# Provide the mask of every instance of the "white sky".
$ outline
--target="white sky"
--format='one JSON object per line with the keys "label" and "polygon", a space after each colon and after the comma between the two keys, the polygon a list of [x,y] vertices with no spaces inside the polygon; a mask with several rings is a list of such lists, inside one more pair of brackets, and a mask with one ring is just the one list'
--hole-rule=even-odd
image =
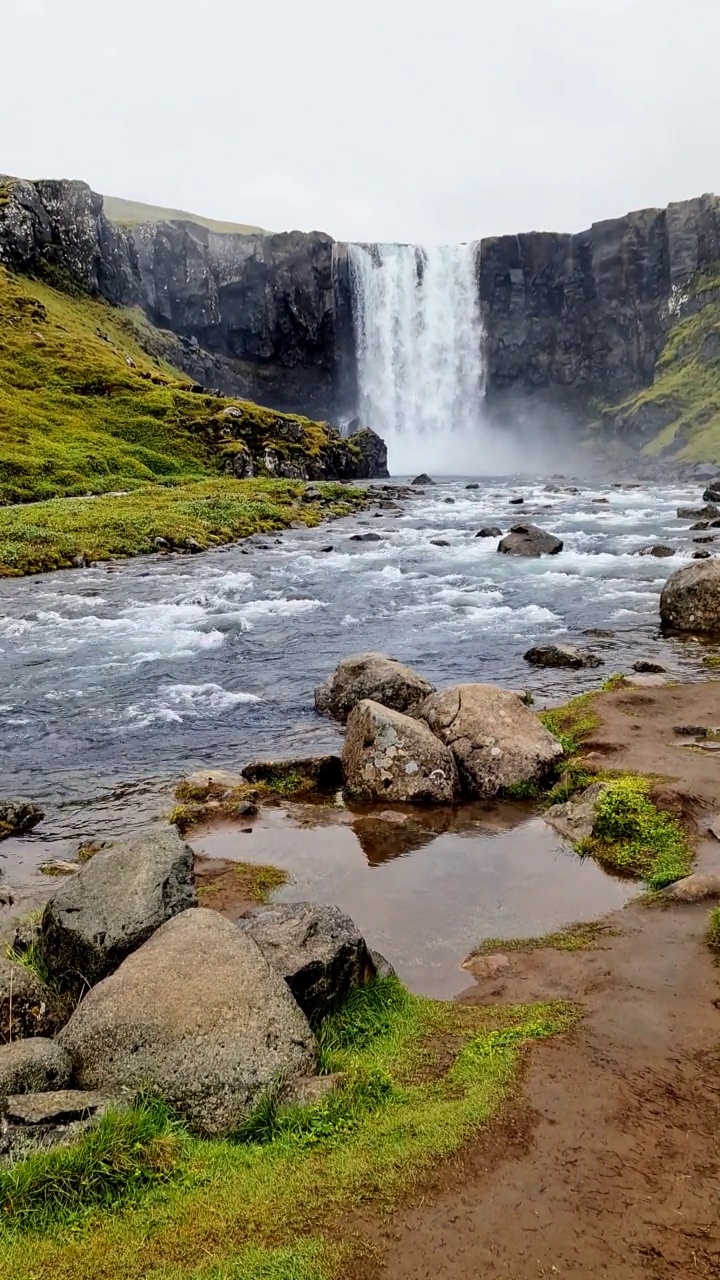
{"label": "white sky", "polygon": [[600,219],[720,188],[720,3],[716,0],[362,0],[121,0],[0,0],[2,57],[0,80],[0,173],[83,178],[100,191],[277,229],[324,229],[340,239],[453,241],[522,230],[579,230]]}

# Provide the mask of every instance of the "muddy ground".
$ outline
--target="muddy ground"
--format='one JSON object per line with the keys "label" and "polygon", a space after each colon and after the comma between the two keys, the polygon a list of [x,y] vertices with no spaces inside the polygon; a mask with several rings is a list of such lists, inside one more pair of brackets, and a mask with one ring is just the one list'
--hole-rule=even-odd
{"label": "muddy ground", "polygon": [[[569,997],[585,1006],[585,1019],[571,1035],[532,1048],[521,1092],[512,1111],[456,1161],[444,1167],[418,1203],[407,1206],[389,1221],[367,1216],[356,1228],[371,1242],[371,1254],[355,1274],[358,1280],[534,1280],[545,1278],[623,1280],[720,1277],[720,972],[704,942],[709,904],[652,908],[634,903],[607,919],[613,930],[593,952],[509,952],[509,968],[476,984],[460,997],[467,1002],[518,1002]],[[717,753],[688,748],[673,730],[677,725],[720,726],[720,682],[648,690],[619,690],[598,700],[604,721],[588,750],[608,766],[666,775],[670,794],[697,822],[699,867],[720,867],[720,843],[706,836],[707,819],[720,805],[720,760]]]}

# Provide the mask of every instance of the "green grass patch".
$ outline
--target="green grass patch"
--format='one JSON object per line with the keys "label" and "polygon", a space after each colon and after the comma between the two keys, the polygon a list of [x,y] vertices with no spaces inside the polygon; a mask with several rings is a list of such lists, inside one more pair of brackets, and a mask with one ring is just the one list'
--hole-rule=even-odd
{"label": "green grass patch", "polygon": [[577,696],[562,706],[540,712],[540,720],[544,725],[561,743],[566,754],[571,756],[580,750],[584,740],[600,727],[600,717],[593,705],[593,700],[597,695],[592,692]]}
{"label": "green grass patch", "polygon": [[358,510],[365,501],[364,491],[337,484],[322,485],[322,501],[301,504],[302,482],[262,479],[241,481],[219,477],[179,487],[147,486],[132,493],[0,507],[0,577],[42,572],[71,566],[78,555],[88,562],[133,556],[154,551],[154,538],[161,537],[172,546],[182,547],[190,536],[203,547],[218,545],[256,533],[266,533],[284,528],[297,519],[312,527],[328,515],[337,516]]}
{"label": "green grass patch", "polygon": [[264,1099],[233,1142],[182,1138],[178,1161],[167,1181],[149,1183],[138,1203],[128,1197],[123,1183],[117,1203],[102,1200],[103,1212],[90,1206],[69,1224],[60,1217],[31,1232],[19,1216],[2,1219],[1,1280],[127,1280],[138,1275],[168,1280],[341,1280],[341,1254],[358,1243],[342,1236],[352,1210],[370,1202],[389,1207],[422,1183],[441,1159],[451,1156],[508,1104],[518,1081],[526,1044],[568,1030],[579,1015],[574,1007],[561,1003],[507,1008],[462,1006],[414,997],[395,979],[383,979],[355,992],[345,1006],[322,1026],[319,1034],[322,1069],[344,1073],[344,1087],[307,1109],[283,1107],[276,1096]]}
{"label": "green grass patch", "polygon": [[720,907],[716,907],[709,913],[707,932],[707,938],[708,944],[713,951],[720,953]]}
{"label": "green grass patch", "polygon": [[166,1109],[156,1101],[141,1102],[128,1110],[108,1111],[97,1124],[72,1144],[34,1153],[11,1168],[0,1168],[0,1204],[3,1228],[11,1231],[38,1231],[73,1221],[77,1213],[93,1206],[115,1207],[155,1182],[168,1180],[179,1161],[182,1151],[183,1136],[178,1125],[173,1122]]}
{"label": "green grass patch", "polygon": [[270,901],[273,892],[287,883],[291,877],[285,870],[269,864],[256,864],[242,861],[233,864],[226,872],[222,874],[222,878],[202,885],[198,889],[198,896],[201,902],[228,887],[228,878],[232,877],[233,892],[238,898],[263,904]]}
{"label": "green grass patch", "polygon": [[652,780],[641,776],[624,775],[610,780],[596,802],[593,835],[578,847],[579,852],[592,856],[612,870],[644,880],[651,890],[659,889],[688,874],[692,865],[692,852],[685,832],[678,819],[656,807],[651,796]]}
{"label": "green grass patch", "polygon": [[603,938],[611,935],[615,932],[605,923],[599,921],[572,924],[554,932],[535,937],[502,939],[496,938],[484,939],[473,951],[470,957],[491,955],[500,952],[515,951],[524,952],[534,950],[550,949],[561,951],[584,951],[594,949]]}

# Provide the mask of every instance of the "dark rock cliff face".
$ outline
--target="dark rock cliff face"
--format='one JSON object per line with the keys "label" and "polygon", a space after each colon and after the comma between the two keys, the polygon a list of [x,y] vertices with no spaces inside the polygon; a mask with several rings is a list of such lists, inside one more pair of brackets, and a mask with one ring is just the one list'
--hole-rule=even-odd
{"label": "dark rock cliff face", "polygon": [[32,182],[0,178],[0,262],[19,272],[38,274],[61,287],[73,286],[118,304],[141,306],[155,325],[171,330],[179,339],[174,355],[183,369],[210,389],[250,398],[271,407],[325,417],[332,414],[334,406],[333,240],[324,234],[220,235],[191,222],[147,224],[125,230],[115,226],[103,215],[103,199],[82,182]]}
{"label": "dark rock cliff face", "polygon": [[483,240],[480,257],[480,293],[486,333],[488,407],[499,416],[514,416],[526,409],[583,409],[592,398],[615,401],[650,382],[672,318],[674,302],[694,273],[720,258],[720,200],[708,195],[659,210],[645,210],[593,225],[588,231],[573,235],[534,233]]}

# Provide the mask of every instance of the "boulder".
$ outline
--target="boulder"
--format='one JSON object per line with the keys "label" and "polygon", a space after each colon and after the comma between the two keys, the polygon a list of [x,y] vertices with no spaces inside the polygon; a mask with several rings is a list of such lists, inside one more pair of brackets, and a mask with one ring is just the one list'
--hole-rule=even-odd
{"label": "boulder", "polygon": [[66,1125],[75,1121],[87,1119],[107,1109],[120,1099],[105,1091],[88,1091],[62,1088],[50,1091],[21,1093],[7,1098],[4,1115],[8,1122],[15,1125],[41,1126],[48,1125]]}
{"label": "boulder", "polygon": [[436,539],[430,539],[430,545],[446,548],[450,546],[450,542],[444,539],[438,538]]}
{"label": "boulder", "polygon": [[498,537],[502,537],[502,529],[498,526],[493,525],[491,526],[484,526],[476,533],[475,537],[479,538]]}
{"label": "boulder", "polygon": [[64,883],[46,905],[41,925],[41,945],[43,953],[53,972],[69,986],[91,985],[116,969],[126,956],[146,941],[163,923],[197,903],[193,881],[193,850],[169,827],[115,843],[97,853],[76,876]]}
{"label": "boulder", "polygon": [[291,791],[309,791],[336,792],[342,788],[343,778],[340,756],[330,754],[322,756],[293,758],[281,760],[256,761],[245,766],[242,771],[243,780],[254,784],[264,784]]}
{"label": "boulder", "polygon": [[409,803],[453,803],[459,796],[458,774],[452,752],[436,738],[426,724],[366,698],[354,708],[349,717],[342,759],[348,797],[362,803],[372,803],[378,801]]}
{"label": "boulder", "polygon": [[372,531],[364,533],[357,533],[350,536],[349,541],[366,543],[383,541],[381,535]]}
{"label": "boulder", "polygon": [[391,963],[379,952],[375,950],[370,950],[370,956],[375,969],[376,977],[382,979],[393,978],[397,976],[396,971]]}
{"label": "boulder", "polygon": [[544,554],[558,554],[563,548],[563,542],[555,536],[531,524],[515,524],[505,537],[501,539],[498,545],[498,551],[505,554],[538,557]]}
{"label": "boulder", "polygon": [[425,473],[420,473],[410,482],[412,486],[429,485],[434,485],[435,483],[431,477]]}
{"label": "boulder", "polygon": [[578,669],[603,665],[603,659],[592,653],[581,650],[571,645],[550,644],[550,645],[532,647],[524,655],[524,660],[532,665],[545,667]]}
{"label": "boulder", "polygon": [[640,674],[667,674],[667,668],[661,664],[652,660],[643,659],[636,661],[633,665],[633,670]]}
{"label": "boulder", "polygon": [[0,839],[28,832],[40,822],[44,816],[43,811],[31,801],[23,798],[18,798],[13,800],[0,801]]}
{"label": "boulder", "polygon": [[550,773],[563,755],[562,746],[515,693],[487,684],[462,684],[430,695],[418,709],[417,714],[440,740],[450,748],[456,760],[464,793],[471,798],[489,798],[519,783],[540,782]]}
{"label": "boulder", "polygon": [[712,519],[720,516],[720,508],[712,504],[709,504],[702,507],[679,507],[677,510],[677,517],[681,519]]}
{"label": "boulder", "polygon": [[478,490],[480,487],[479,483],[474,482],[466,484],[465,489],[468,490]]}
{"label": "boulder", "polygon": [[52,1035],[57,1029],[60,1020],[56,999],[35,974],[26,966],[13,963],[0,955],[0,1039],[7,1041],[31,1037]]}
{"label": "boulder", "polygon": [[15,1094],[24,1094],[39,1091],[64,1089],[69,1086],[72,1074],[72,1064],[68,1054],[56,1041],[41,1037],[19,1040],[0,1046],[0,1097]]}
{"label": "boulder", "polygon": [[705,550],[696,550],[693,554],[691,558],[695,560],[706,560],[711,558],[711,553]]}
{"label": "boulder", "polygon": [[720,503],[720,476],[710,482],[703,494],[703,502],[712,504],[716,504]]}
{"label": "boulder", "polygon": [[315,689],[315,709],[345,723],[354,706],[363,699],[371,699],[395,710],[406,712],[416,706],[433,691],[433,686],[409,667],[385,655],[377,653],[364,653],[342,660],[332,675]]}
{"label": "boulder", "polygon": [[701,634],[720,634],[720,562],[711,559],[685,566],[672,574],[663,587],[660,599],[660,613],[662,626],[665,631]]}
{"label": "boulder", "polygon": [[521,496],[517,496],[509,499],[509,505],[520,505],[524,504],[524,498]]}
{"label": "boulder", "polygon": [[674,548],[663,544],[656,544],[640,549],[636,554],[643,556],[652,556],[658,558],[668,558],[674,556],[676,553]]}
{"label": "boulder", "polygon": [[77,1082],[86,1089],[147,1088],[174,1108],[197,1133],[229,1134],[242,1122],[258,1096],[282,1078],[286,1081],[313,1072],[316,1044],[307,1021],[286,984],[248,933],[214,911],[197,907],[169,920],[113,973],[87,994],[58,1038],[71,1056]]}
{"label": "boulder", "polygon": [[364,984],[375,975],[375,969],[364,939],[351,919],[334,906],[302,902],[275,905],[253,916],[243,925],[266,957],[284,978],[297,1002],[312,1024],[316,1024],[346,998],[353,988]]}
{"label": "boulder", "polygon": [[597,801],[605,789],[605,783],[594,783],[573,799],[564,803],[556,804],[545,810],[543,816],[546,822],[563,837],[575,844],[587,839],[592,835]]}

